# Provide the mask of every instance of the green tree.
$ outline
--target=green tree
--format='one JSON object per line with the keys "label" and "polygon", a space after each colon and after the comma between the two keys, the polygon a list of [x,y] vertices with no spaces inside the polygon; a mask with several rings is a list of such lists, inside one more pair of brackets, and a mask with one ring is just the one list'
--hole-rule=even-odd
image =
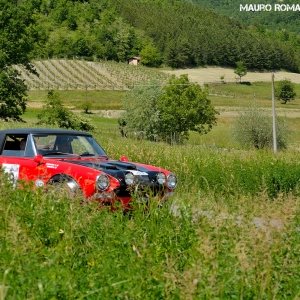
{"label": "green tree", "polygon": [[132,51],[134,47],[135,33],[133,28],[126,23],[120,18],[117,18],[111,25],[111,30],[114,46],[116,53],[116,60],[121,61],[125,61],[133,54]]}
{"label": "green tree", "polygon": [[296,96],[296,92],[295,91],[294,86],[290,80],[283,80],[278,82],[278,86],[276,88],[275,95],[276,93],[276,98],[281,101],[285,104],[289,101],[294,100]]}
{"label": "green tree", "polygon": [[6,67],[16,64],[24,64],[27,68],[31,69],[32,67],[29,60],[29,52],[33,49],[34,35],[35,34],[33,24],[34,22],[30,11],[31,7],[28,3],[28,1],[23,1],[11,0],[13,1],[0,0],[0,70],[2,70]]}
{"label": "green tree", "polygon": [[22,80],[18,76],[18,72],[12,68],[8,68],[3,70],[0,74],[0,117],[6,121],[10,119],[17,121],[21,121],[21,115],[25,112],[26,104],[27,88]]}
{"label": "green tree", "polygon": [[42,110],[38,115],[38,125],[44,124],[47,125],[57,126],[60,128],[74,129],[78,130],[91,131],[95,128],[88,120],[80,118],[80,117],[69,110],[65,108],[58,94],[52,90],[48,92],[47,101]]}
{"label": "green tree", "polygon": [[141,50],[140,54],[141,56],[141,63],[146,66],[153,67],[157,67],[161,65],[162,61],[162,60],[161,56],[157,48],[152,44],[148,44]]}
{"label": "green tree", "polygon": [[214,124],[216,124],[216,112],[207,96],[208,96],[207,91],[202,89],[199,84],[194,83],[190,83],[187,75],[182,75],[179,77],[172,76],[167,85],[163,88],[162,93],[157,102],[157,109],[159,113],[160,126],[159,131],[160,137],[165,141],[172,143],[178,143],[188,138],[188,131],[195,131],[201,134],[209,132]]}
{"label": "green tree", "polygon": [[11,67],[14,64],[22,64],[30,71],[34,71],[31,64],[30,65],[29,54],[33,47],[34,26],[33,28],[34,21],[31,15],[31,5],[30,1],[23,1],[11,0],[13,1],[0,0],[0,118],[5,120],[12,119],[20,121],[22,113],[23,114],[26,108],[26,92],[27,88],[23,81],[19,79],[19,73]]}
{"label": "green tree", "polygon": [[181,75],[179,78],[172,76],[167,84],[162,89],[158,85],[143,87],[138,87],[129,92],[126,103],[126,112],[124,117],[127,131],[136,135],[141,138],[145,138],[150,140],[163,141],[170,143],[180,143],[187,139],[189,131],[195,131],[201,134],[209,132],[216,121],[216,111],[211,104],[207,96],[207,92],[197,84],[189,82],[187,75]]}
{"label": "green tree", "polygon": [[240,84],[241,82],[242,77],[246,75],[247,73],[247,68],[243,62],[242,61],[238,61],[236,64],[236,69],[235,67],[234,73],[238,75],[240,80]]}

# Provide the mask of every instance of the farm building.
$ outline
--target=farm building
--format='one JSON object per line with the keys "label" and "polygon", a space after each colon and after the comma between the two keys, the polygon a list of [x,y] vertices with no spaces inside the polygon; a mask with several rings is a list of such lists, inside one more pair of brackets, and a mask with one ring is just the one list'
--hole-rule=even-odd
{"label": "farm building", "polygon": [[128,60],[128,64],[134,65],[138,65],[140,62],[141,58],[136,56],[134,57],[130,57]]}

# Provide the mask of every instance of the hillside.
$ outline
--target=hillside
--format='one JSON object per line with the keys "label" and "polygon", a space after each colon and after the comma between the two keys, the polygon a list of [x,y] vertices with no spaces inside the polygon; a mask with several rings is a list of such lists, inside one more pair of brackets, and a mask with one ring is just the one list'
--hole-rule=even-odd
{"label": "hillside", "polygon": [[300,49],[288,41],[284,41],[281,37],[268,36],[257,30],[250,29],[231,19],[183,0],[179,1],[163,0],[165,1],[135,0],[78,1],[64,0],[48,1],[44,0],[38,1],[26,0],[32,7],[36,24],[34,28],[34,48],[31,54],[31,59],[36,60],[52,58],[84,58],[90,60],[112,60],[125,63],[129,57],[138,55],[142,57],[142,63],[148,66],[157,66],[161,64],[174,68],[203,66],[204,65],[235,66],[237,61],[243,60],[248,68],[260,70],[286,69],[295,72],[300,72]]}
{"label": "hillside", "polygon": [[241,60],[246,64],[249,69],[256,69],[260,70],[269,69],[286,69],[292,71],[298,72],[300,64],[300,48],[273,35],[269,36],[258,30],[244,27],[237,21],[184,1],[145,1],[129,0],[127,1],[118,1],[118,6],[119,12],[123,18],[127,20],[131,25],[143,31],[154,40],[159,49],[163,54],[165,62],[170,66],[175,68],[208,65],[235,66],[237,61]]}
{"label": "hillside", "polygon": [[211,0],[193,0],[191,1],[200,5],[200,6],[208,8],[222,14],[238,20],[243,23],[249,25],[259,25],[263,26],[268,29],[275,30],[281,30],[293,32],[300,34],[300,24],[299,11],[276,11],[273,9],[269,11],[250,12],[240,11],[240,5],[251,4],[259,4],[263,3],[267,4],[271,4],[274,9],[274,4],[296,4],[297,1],[290,0],[280,1],[276,0],[262,1],[256,0],[249,2],[250,1],[230,0],[225,1]]}

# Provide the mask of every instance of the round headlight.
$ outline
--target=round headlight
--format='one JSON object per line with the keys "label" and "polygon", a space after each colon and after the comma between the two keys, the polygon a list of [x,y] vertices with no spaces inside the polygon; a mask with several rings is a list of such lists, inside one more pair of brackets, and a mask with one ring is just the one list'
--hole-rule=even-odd
{"label": "round headlight", "polygon": [[134,174],[133,174],[129,172],[129,174],[128,172],[125,176],[125,181],[127,185],[133,185],[135,181],[135,177]]}
{"label": "round headlight", "polygon": [[98,176],[96,184],[98,189],[103,191],[107,189],[109,187],[110,181],[107,175],[103,174]]}
{"label": "round headlight", "polygon": [[74,180],[69,180],[67,183],[68,186],[72,192],[77,192],[75,191],[79,190],[79,187],[76,181]]}
{"label": "round headlight", "polygon": [[166,184],[169,189],[173,189],[175,188],[177,184],[177,180],[175,175],[173,174],[171,174],[167,176],[167,180]]}
{"label": "round headlight", "polygon": [[158,173],[157,176],[157,182],[162,185],[165,184],[166,180],[166,177],[164,173]]}

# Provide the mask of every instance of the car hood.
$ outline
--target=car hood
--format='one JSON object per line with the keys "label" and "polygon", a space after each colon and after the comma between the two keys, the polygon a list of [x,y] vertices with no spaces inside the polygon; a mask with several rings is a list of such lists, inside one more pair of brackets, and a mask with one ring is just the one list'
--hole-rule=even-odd
{"label": "car hood", "polygon": [[165,170],[151,166],[144,165],[131,162],[125,162],[117,160],[113,160],[100,158],[86,158],[82,159],[64,159],[64,161],[69,163],[83,166],[95,169],[106,173],[116,178],[120,181],[123,182],[126,174],[129,172],[133,173],[140,181],[154,181],[156,176],[158,172],[164,172]]}
{"label": "car hood", "polygon": [[[118,171],[137,170],[139,169],[137,165],[137,164],[130,162],[126,162],[114,160],[99,158],[90,158],[88,159],[64,159],[64,162],[80,165],[88,167],[95,169],[100,170],[107,173]],[[142,170],[140,171],[145,171],[146,168],[141,168]]]}

